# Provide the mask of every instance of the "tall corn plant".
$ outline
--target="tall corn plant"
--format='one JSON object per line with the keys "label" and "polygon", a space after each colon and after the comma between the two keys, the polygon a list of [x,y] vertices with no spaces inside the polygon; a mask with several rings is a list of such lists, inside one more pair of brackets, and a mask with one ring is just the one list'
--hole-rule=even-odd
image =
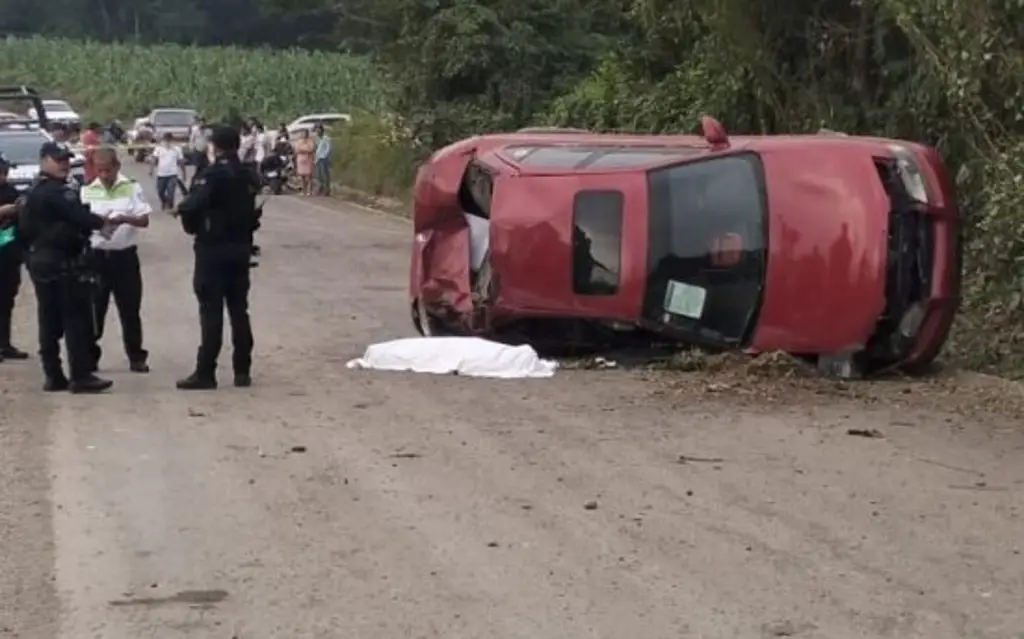
{"label": "tall corn plant", "polygon": [[371,64],[367,60],[342,54],[295,50],[283,51],[193,47],[174,45],[142,46],[132,44],[10,37],[0,40],[0,81],[25,85],[73,100],[89,117],[98,120],[135,115],[157,106],[194,108],[218,118],[233,108],[244,114],[258,115],[270,122],[291,119],[303,113],[328,110],[381,112],[387,102],[387,92]]}

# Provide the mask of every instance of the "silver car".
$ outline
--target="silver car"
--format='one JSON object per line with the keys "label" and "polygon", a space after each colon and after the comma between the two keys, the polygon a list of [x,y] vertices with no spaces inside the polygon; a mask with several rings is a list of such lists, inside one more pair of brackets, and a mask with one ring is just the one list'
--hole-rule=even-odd
{"label": "silver car", "polygon": [[197,111],[189,109],[159,108],[154,110],[138,124],[147,125],[153,130],[155,141],[161,140],[165,134],[170,134],[175,141],[187,141],[193,124],[197,116]]}

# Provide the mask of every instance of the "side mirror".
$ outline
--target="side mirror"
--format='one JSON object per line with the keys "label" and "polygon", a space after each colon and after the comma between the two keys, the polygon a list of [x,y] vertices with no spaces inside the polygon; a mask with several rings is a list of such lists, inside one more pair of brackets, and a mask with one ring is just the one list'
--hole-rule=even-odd
{"label": "side mirror", "polygon": [[701,125],[702,135],[711,147],[716,150],[727,148],[729,147],[729,139],[724,127],[718,120],[710,116],[703,116],[701,119]]}

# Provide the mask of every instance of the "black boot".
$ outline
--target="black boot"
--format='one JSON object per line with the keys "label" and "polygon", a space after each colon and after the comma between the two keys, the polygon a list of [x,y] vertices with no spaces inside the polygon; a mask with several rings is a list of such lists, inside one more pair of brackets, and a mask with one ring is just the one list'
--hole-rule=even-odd
{"label": "black boot", "polygon": [[234,378],[234,387],[245,388],[252,386],[252,379],[250,373],[235,373]]}
{"label": "black boot", "polygon": [[136,360],[130,362],[130,371],[137,373],[150,373],[150,368],[145,360]]}
{"label": "black boot", "polygon": [[69,383],[64,375],[61,375],[56,377],[47,376],[44,383],[43,388],[44,392],[61,392],[69,390]]}
{"label": "black boot", "polygon": [[25,360],[29,358],[29,354],[11,345],[0,347],[0,361],[5,359],[14,360]]}
{"label": "black boot", "polygon": [[199,372],[195,372],[185,378],[177,381],[176,388],[180,390],[213,390],[217,388],[217,382],[215,376],[211,374],[206,374]]}
{"label": "black boot", "polygon": [[79,379],[77,379],[70,382],[70,392],[77,394],[92,394],[101,393],[111,388],[113,384],[112,381],[100,378],[92,374]]}

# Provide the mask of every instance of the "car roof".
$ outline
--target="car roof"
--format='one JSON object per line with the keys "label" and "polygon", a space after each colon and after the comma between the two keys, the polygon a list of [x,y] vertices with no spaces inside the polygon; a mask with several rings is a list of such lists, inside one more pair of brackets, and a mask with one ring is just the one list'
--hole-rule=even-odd
{"label": "car roof", "polygon": [[15,137],[19,136],[24,137],[29,136],[40,137],[47,140],[52,139],[50,135],[38,128],[33,128],[18,122],[16,126],[8,125],[0,125],[0,137]]}
{"label": "car roof", "polygon": [[[817,134],[749,136],[730,136],[728,147],[713,149],[702,136],[582,132],[568,130],[534,131],[483,135],[456,143],[454,147],[476,147],[478,156],[492,151],[503,162],[514,167],[523,173],[570,173],[580,171],[646,170],[677,163],[712,153],[731,153],[747,151],[759,153],[775,153],[790,150],[813,150],[826,151],[830,148],[860,147],[868,151],[885,152],[891,145],[902,143],[897,140],[859,136],[848,136],[829,132]],[[599,158],[609,150],[622,150],[624,155],[647,153],[649,161],[598,162]],[[545,153],[550,161],[542,161],[533,149],[562,149],[562,156],[577,154],[577,162],[558,157],[559,153],[551,151]]]}
{"label": "car roof", "polygon": [[164,112],[169,112],[192,113],[197,113],[197,111],[193,109],[181,108],[167,108],[161,107],[152,109],[151,113]]}

